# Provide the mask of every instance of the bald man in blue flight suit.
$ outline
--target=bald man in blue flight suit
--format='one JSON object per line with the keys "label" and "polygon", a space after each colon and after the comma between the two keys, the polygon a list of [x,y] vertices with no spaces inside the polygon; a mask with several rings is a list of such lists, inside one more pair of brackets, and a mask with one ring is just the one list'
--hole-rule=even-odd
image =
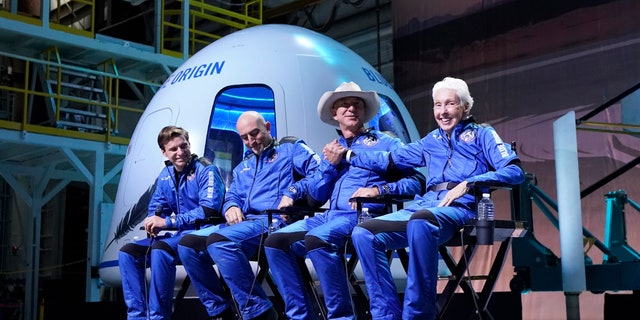
{"label": "bald man in blue flight suit", "polygon": [[[213,266],[214,262],[238,304],[241,319],[275,320],[278,316],[271,302],[260,283],[256,283],[255,276],[249,258],[257,253],[267,233],[269,224],[268,215],[263,212],[268,209],[281,209],[295,204],[299,200],[308,200],[308,188],[309,178],[317,168],[320,161],[320,157],[301,140],[297,140],[290,143],[279,143],[270,133],[271,125],[262,115],[255,111],[245,111],[237,120],[236,129],[248,150],[245,159],[233,169],[233,180],[227,191],[223,208],[226,223],[221,224],[196,231],[184,237],[179,244],[178,251],[187,272],[204,305],[212,319],[227,319],[231,318],[231,302],[227,300]],[[278,215],[273,217],[284,225],[283,217]]]}
{"label": "bald man in blue flight suit", "polygon": [[[434,319],[437,313],[436,306],[438,263],[438,246],[446,241],[470,219],[476,216],[474,195],[469,193],[468,183],[480,181],[501,182],[516,185],[522,183],[525,178],[519,159],[509,144],[503,142],[492,126],[477,124],[469,113],[474,103],[466,83],[460,79],[448,77],[434,85],[432,92],[434,102],[433,113],[439,127],[421,139],[391,152],[367,153],[349,153],[347,149],[341,150],[352,166],[368,168],[378,171],[384,171],[394,168],[426,167],[428,176],[426,193],[415,198],[412,204],[402,210],[368,221],[354,228],[352,238],[364,272],[365,282],[370,299],[371,318],[393,320]],[[407,284],[404,295],[404,305],[400,301],[385,253],[389,249],[395,249],[409,247],[409,262]]]}

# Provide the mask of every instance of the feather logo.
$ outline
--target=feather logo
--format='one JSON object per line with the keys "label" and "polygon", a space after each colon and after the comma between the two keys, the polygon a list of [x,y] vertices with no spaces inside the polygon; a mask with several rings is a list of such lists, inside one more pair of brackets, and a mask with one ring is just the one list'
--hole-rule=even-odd
{"label": "feather logo", "polygon": [[142,194],[137,203],[130,208],[125,215],[120,221],[119,223],[113,239],[106,245],[105,249],[115,242],[123,237],[147,217],[148,213],[148,207],[152,196],[156,188],[156,183],[154,183],[147,191]]}

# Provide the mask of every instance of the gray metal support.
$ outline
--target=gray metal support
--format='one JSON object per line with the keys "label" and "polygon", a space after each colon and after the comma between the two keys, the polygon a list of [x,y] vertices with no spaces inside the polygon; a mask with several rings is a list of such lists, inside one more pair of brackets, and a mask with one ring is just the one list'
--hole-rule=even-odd
{"label": "gray metal support", "polygon": [[182,3],[182,33],[181,37],[182,51],[182,58],[186,60],[189,58],[189,22],[190,13],[189,15],[190,1],[188,0],[184,0]]}
{"label": "gray metal support", "polygon": [[580,320],[580,315],[579,296],[580,292],[565,292],[566,314],[567,315],[566,320]]}
{"label": "gray metal support", "polygon": [[98,277],[94,277],[92,270],[99,267],[102,250],[100,243],[100,239],[101,229],[100,225],[101,219],[101,203],[103,202],[104,174],[104,150],[96,150],[93,171],[94,177],[92,181],[90,190],[88,226],[88,238],[87,255],[88,259],[86,267],[86,302],[96,302],[100,301],[100,281]]}

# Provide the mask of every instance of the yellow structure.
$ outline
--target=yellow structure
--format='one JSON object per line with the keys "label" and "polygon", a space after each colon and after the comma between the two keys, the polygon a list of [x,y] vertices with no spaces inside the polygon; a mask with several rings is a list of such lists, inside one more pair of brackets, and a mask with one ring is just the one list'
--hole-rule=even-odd
{"label": "yellow structure", "polygon": [[[2,252],[0,277],[24,279],[25,289],[23,319],[41,318],[44,308],[39,308],[39,290],[43,279],[61,278],[63,240],[65,211],[78,209],[65,207],[64,192],[69,184],[80,182],[89,185],[87,245],[86,271],[86,302],[99,301],[104,294],[96,272],[109,219],[112,204],[130,137],[147,104],[166,78],[195,52],[226,34],[262,23],[262,0],[254,0],[224,8],[208,4],[204,0],[154,1],[153,44],[142,44],[115,38],[96,32],[97,16],[103,17],[108,8],[97,8],[97,1],[78,0],[29,1],[0,0],[0,176],[3,204],[0,228],[7,236],[0,240],[18,244],[14,253]],[[12,248],[8,243],[2,243],[2,248]]]}

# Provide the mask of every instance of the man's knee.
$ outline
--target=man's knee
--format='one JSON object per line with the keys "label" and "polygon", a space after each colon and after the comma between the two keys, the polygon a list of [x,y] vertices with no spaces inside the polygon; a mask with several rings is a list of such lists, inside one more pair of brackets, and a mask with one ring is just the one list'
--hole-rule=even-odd
{"label": "man's knee", "polygon": [[120,250],[122,252],[130,255],[134,257],[141,257],[146,255],[148,251],[148,247],[133,243],[128,243],[123,246]]}
{"label": "man's knee", "polygon": [[186,235],[180,240],[179,245],[185,247],[191,248],[197,252],[203,251],[206,249],[207,237],[205,236],[193,235],[187,234],[189,235]]}
{"label": "man's knee", "polygon": [[170,245],[163,241],[157,241],[153,243],[152,248],[154,250],[161,250],[166,252],[169,253],[170,256],[175,257],[178,255],[176,253]]}
{"label": "man's knee", "polygon": [[370,230],[366,228],[360,226],[356,226],[352,231],[351,236],[352,239],[357,238],[358,238],[368,235],[366,234],[371,234]]}
{"label": "man's knee", "polygon": [[289,251],[292,244],[300,240],[304,239],[306,231],[302,231],[300,232],[294,232],[290,233],[282,232],[277,232],[270,235],[265,241],[264,246],[272,248],[280,249],[284,251]]}
{"label": "man's knee", "polygon": [[416,220],[420,219],[422,220],[426,220],[433,225],[439,228],[439,224],[434,214],[430,210],[426,209],[422,209],[417,211],[413,213],[410,219],[412,220]]}
{"label": "man's knee", "polygon": [[222,235],[217,233],[212,233],[214,234],[209,235],[206,240],[206,247],[208,247],[213,244],[216,243],[226,241],[230,241],[230,239]]}
{"label": "man's knee", "polygon": [[305,237],[305,241],[306,251],[310,251],[321,248],[330,248],[332,247],[331,243],[312,235],[309,235]]}
{"label": "man's knee", "polygon": [[358,225],[359,228],[366,230],[374,234],[390,232],[402,232],[406,231],[406,227],[407,223],[406,221],[393,221],[378,219],[372,219]]}

